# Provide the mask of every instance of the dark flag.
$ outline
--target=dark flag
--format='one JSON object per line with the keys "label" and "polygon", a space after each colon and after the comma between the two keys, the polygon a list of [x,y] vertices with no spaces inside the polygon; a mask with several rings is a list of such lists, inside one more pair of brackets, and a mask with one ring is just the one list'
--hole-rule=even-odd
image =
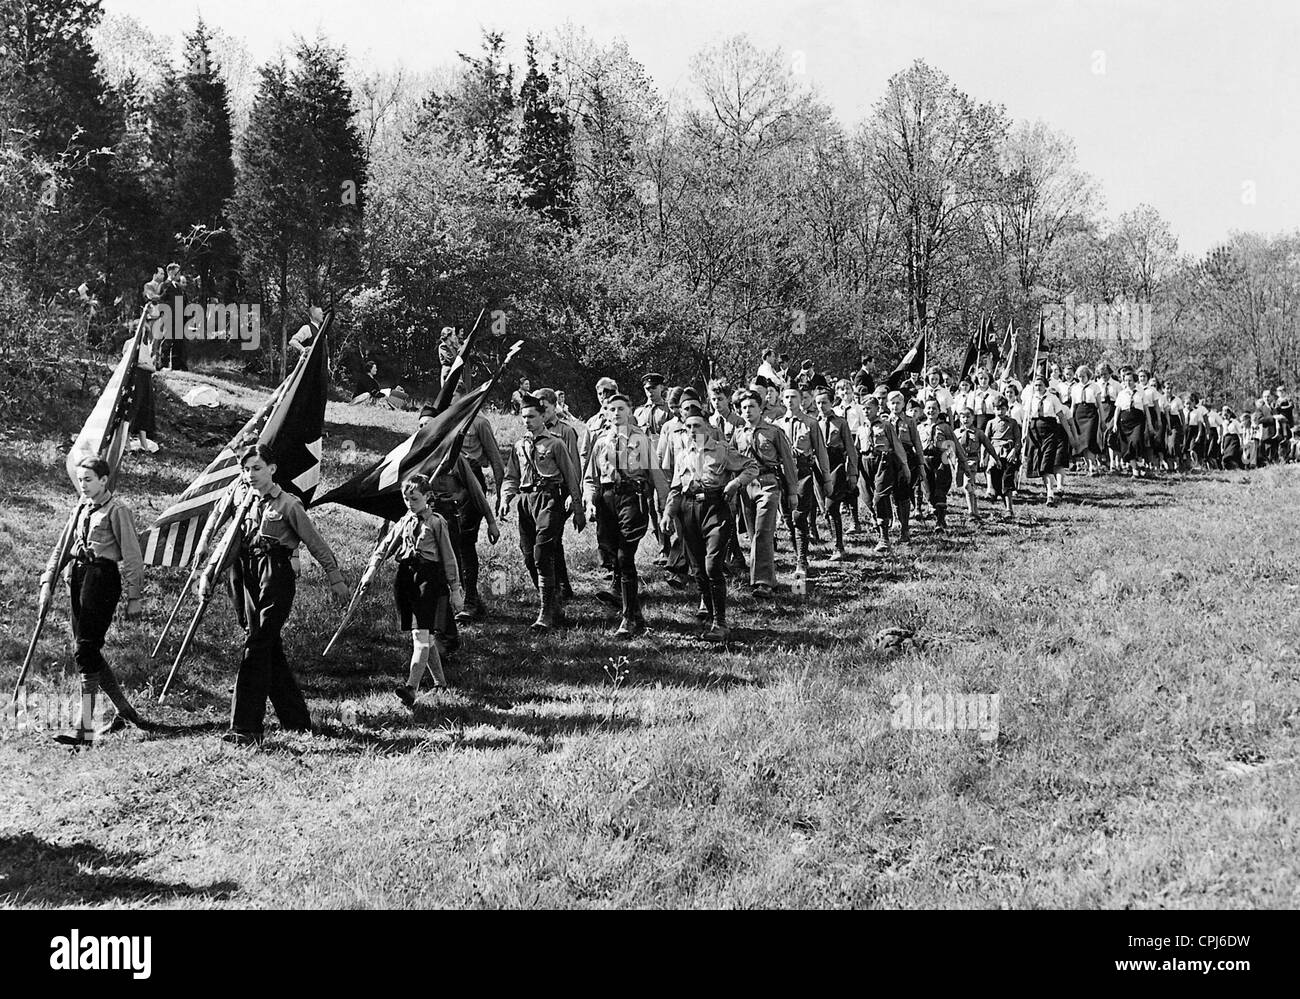
{"label": "dark flag", "polygon": [[927,361],[926,333],[923,329],[912,347],[887,378],[886,383],[891,390],[897,390],[902,383],[910,376],[919,376],[925,369]]}
{"label": "dark flag", "polygon": [[1044,317],[1040,314],[1033,367],[1030,373],[1031,378],[1037,375],[1041,359],[1042,363],[1046,364],[1046,359],[1051,350],[1045,334],[1045,324]]}
{"label": "dark flag", "polygon": [[974,369],[977,365],[984,338],[984,325],[985,321],[981,319],[979,327],[969,338],[965,354],[958,374],[958,378],[970,378]]}
{"label": "dark flag", "polygon": [[451,402],[449,406],[379,461],[341,485],[315,500],[311,505],[316,506],[326,503],[337,503],[391,521],[399,520],[407,511],[400,493],[400,483],[413,474],[434,471],[453,447],[458,447],[461,432],[479,409],[480,400],[484,398],[493,383],[489,381]]}
{"label": "dark flag", "polygon": [[324,421],[328,391],[327,332],[332,312],[311,342],[306,359],[296,372],[296,378],[290,384],[280,405],[275,408],[260,436],[260,442],[273,449],[277,468],[274,480],[284,489],[299,497],[305,505],[309,505],[320,482]]}

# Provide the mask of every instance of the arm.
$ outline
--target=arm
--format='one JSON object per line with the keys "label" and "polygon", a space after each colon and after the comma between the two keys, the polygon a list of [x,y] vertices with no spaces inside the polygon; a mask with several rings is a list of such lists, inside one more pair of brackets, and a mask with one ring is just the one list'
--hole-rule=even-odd
{"label": "arm", "polygon": [[317,530],[299,500],[286,505],[285,518],[291,528],[303,542],[311,554],[326,572],[328,582],[333,590],[337,593],[340,587],[347,593],[347,587],[333,551]]}
{"label": "arm", "polygon": [[[463,479],[472,504],[480,512],[488,526],[489,541],[495,545],[500,535],[499,527],[492,504],[488,502],[485,492],[468,460],[463,457],[459,459]],[[497,479],[498,489],[501,479]]]}
{"label": "arm", "polygon": [[831,492],[829,455],[826,448],[826,444],[819,425],[813,420],[809,426],[812,436],[815,457],[826,494]]}
{"label": "arm", "polygon": [[71,549],[72,536],[80,508],[78,505],[66,523],[55,547],[52,551],[40,581],[40,585],[42,589],[48,588],[52,590],[54,581],[64,567]]}
{"label": "arm", "polygon": [[911,483],[911,474],[908,459],[900,439],[893,427],[886,423],[884,424],[892,449],[899,462],[899,473],[904,483]]}
{"label": "arm", "polygon": [[579,531],[583,530],[586,525],[582,486],[577,471],[570,454],[571,446],[561,438],[561,447],[554,450],[554,457],[559,467],[567,490],[573,502],[573,510],[572,517],[575,527]]}
{"label": "arm", "polygon": [[511,504],[518,492],[521,476],[517,447],[512,447],[505,468],[499,504],[501,520],[505,520],[508,516]]}
{"label": "arm", "polygon": [[734,477],[728,481],[724,487],[724,494],[730,498],[735,496],[739,491],[757,478],[759,470],[757,461],[751,455],[743,454],[724,442],[728,470],[736,473]]}
{"label": "arm", "polygon": [[846,418],[841,418],[841,435],[845,445],[848,485],[853,486],[856,482],[859,475],[859,456],[855,438]]}
{"label": "arm", "polygon": [[458,613],[464,608],[464,595],[460,580],[459,567],[454,548],[451,542],[449,529],[444,518],[436,514],[424,528],[433,532],[440,555],[441,564],[448,586],[452,609]]}
{"label": "arm", "polygon": [[121,568],[128,604],[127,613],[132,616],[138,611],[142,594],[143,578],[143,562],[138,533],[131,511],[123,504],[119,502],[110,513],[110,525],[122,555]]}
{"label": "arm", "polygon": [[797,467],[789,440],[783,431],[778,426],[774,442],[780,458],[785,480],[787,498],[797,497],[798,489],[798,482]]}
{"label": "arm", "polygon": [[952,442],[957,459],[967,476],[972,474],[969,459],[965,450],[949,426],[941,424],[948,439]]}

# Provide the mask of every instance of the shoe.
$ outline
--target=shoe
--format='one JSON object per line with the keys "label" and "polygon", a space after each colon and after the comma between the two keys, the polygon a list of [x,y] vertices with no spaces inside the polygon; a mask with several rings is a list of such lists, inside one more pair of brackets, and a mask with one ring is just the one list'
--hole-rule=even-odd
{"label": "shoe", "polygon": [[727,626],[715,624],[704,632],[703,639],[710,641],[724,643],[729,640],[730,630]]}
{"label": "shoe", "polygon": [[901,544],[910,544],[912,539],[908,530],[904,530],[899,533],[898,542]]}
{"label": "shoe", "polygon": [[394,692],[400,701],[409,709],[413,709],[415,704],[416,696],[415,692],[410,686],[403,684],[399,684],[394,688]]}
{"label": "shoe", "polygon": [[763,583],[752,585],[751,592],[755,599],[771,599],[773,595],[771,587],[767,584]]}
{"label": "shoe", "polygon": [[696,619],[705,620],[710,620],[713,616],[713,610],[702,597],[699,605],[695,613]]}
{"label": "shoe", "polygon": [[877,554],[888,554],[891,550],[890,545],[884,539],[880,539],[874,547],[874,552]]}
{"label": "shoe", "polygon": [[829,557],[829,560],[837,562],[847,558],[847,552],[841,547],[834,550]]}
{"label": "shoe", "polygon": [[667,573],[666,582],[669,587],[678,590],[683,590],[687,588],[688,584],[686,578],[678,573]]}
{"label": "shoe", "polygon": [[945,525],[937,525],[934,529],[934,535],[943,537],[947,535],[947,531]]}
{"label": "shoe", "polygon": [[256,746],[261,744],[263,740],[263,733],[254,733],[235,730],[229,730],[221,736],[221,742],[239,746]]}
{"label": "shoe", "polygon": [[77,727],[58,734],[52,738],[56,743],[77,748],[89,748],[94,746],[98,734],[93,730],[84,729]]}
{"label": "shoe", "polygon": [[622,609],[622,601],[619,595],[612,591],[600,590],[595,594],[596,598],[600,603],[618,610]]}
{"label": "shoe", "polygon": [[644,621],[641,621],[622,616],[618,625],[614,632],[615,637],[623,639],[631,638],[635,634],[645,629]]}

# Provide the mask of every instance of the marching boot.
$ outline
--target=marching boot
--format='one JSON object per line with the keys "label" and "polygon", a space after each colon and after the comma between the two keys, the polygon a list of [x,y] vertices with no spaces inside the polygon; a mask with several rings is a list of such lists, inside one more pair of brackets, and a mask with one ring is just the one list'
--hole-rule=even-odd
{"label": "marching boot", "polygon": [[99,675],[95,674],[81,674],[80,699],[80,714],[75,727],[55,735],[53,740],[61,744],[80,748],[94,745],[97,736],[93,722],[96,698],[99,687]]}
{"label": "marching boot", "polygon": [[898,512],[899,528],[899,543],[904,544],[910,543],[910,503],[899,504]]}
{"label": "marching boot", "polygon": [[886,554],[890,553],[891,549],[889,538],[889,526],[881,522],[878,527],[879,540],[874,549],[877,554]]}
{"label": "marching boot", "polygon": [[616,637],[623,638],[628,638],[644,630],[645,624],[640,611],[638,587],[638,582],[634,580],[624,580],[621,587],[622,607],[622,613],[619,625],[615,632]]}
{"label": "marching boot", "polygon": [[533,631],[544,632],[554,627],[555,623],[556,585],[554,578],[547,574],[543,574],[539,576],[540,588],[540,605],[538,617],[530,626]]}
{"label": "marching boot", "polygon": [[713,624],[704,636],[708,640],[720,642],[726,642],[729,637],[730,631],[726,623],[726,583],[722,582],[712,582],[710,588],[713,607]]}
{"label": "marching boot", "polygon": [[935,510],[935,516],[936,522],[935,533],[942,535],[946,534],[946,508],[939,508]]}
{"label": "marching boot", "polygon": [[796,560],[795,572],[807,576],[809,572],[809,563],[808,558],[809,540],[807,536],[796,531],[795,538]]}
{"label": "marching boot", "polygon": [[467,544],[463,565],[464,586],[465,598],[463,611],[456,615],[457,622],[465,623],[482,619],[488,616],[478,589],[479,577],[479,563],[476,547]]}
{"label": "marching boot", "polygon": [[120,687],[112,670],[108,665],[103,665],[98,674],[99,686],[117,710],[117,717],[125,722],[143,730],[151,730],[157,726],[141,717],[131,704]]}
{"label": "marching boot", "polygon": [[597,591],[596,598],[601,603],[616,610],[623,610],[626,606],[623,594],[623,581],[617,574],[611,581],[611,589]]}

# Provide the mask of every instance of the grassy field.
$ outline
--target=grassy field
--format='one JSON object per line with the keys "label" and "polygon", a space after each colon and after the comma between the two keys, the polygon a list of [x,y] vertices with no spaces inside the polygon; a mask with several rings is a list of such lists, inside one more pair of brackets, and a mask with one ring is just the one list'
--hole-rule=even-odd
{"label": "grassy field", "polygon": [[[858,538],[845,564],[816,560],[812,595],[761,606],[733,590],[733,642],[724,650],[699,641],[693,598],[670,592],[646,560],[649,634],[620,644],[593,593],[594,534],[568,535],[578,626],[537,639],[525,629],[535,610],[512,527],[484,559],[484,579],[500,568],[511,592],[492,597],[493,619],[473,628],[449,672],[454,691],[424,692],[413,716],[390,693],[409,657],[383,575],[356,624],[326,661],[319,655],[339,616],[308,557],[286,642],[323,735],[271,734],[257,752],[221,744],[240,640],[227,602],[215,602],[169,704],[154,701],[168,664],[147,657],[182,575],[150,572],[144,621],[116,623],[106,652],[141,711],[176,727],[161,737],[129,732],[80,755],[51,744],[38,707],[29,712],[35,730],[0,729],[0,901],[9,906],[340,906],[1293,907],[1300,904],[1298,586],[1300,472],[1288,468],[1147,482],[1074,479],[1063,506],[1022,505],[1016,523],[971,527],[960,512],[946,541],[919,525],[917,543],[882,561]],[[0,676],[6,700],[33,621],[36,576],[73,499],[54,436],[7,440],[0,461]],[[143,522],[178,493],[243,417],[234,405],[203,413],[163,403],[160,455],[133,460],[121,485]],[[413,428],[412,415],[330,404],[326,483],[343,479],[345,440],[363,463],[393,446]],[[76,690],[63,597],[43,640],[31,701],[58,705]],[[984,695],[983,731],[946,731],[935,716],[898,728],[903,696],[931,709],[933,695]],[[354,583],[375,533],[373,519],[328,506],[317,517]],[[257,394],[232,381],[221,386],[228,402],[250,406]],[[914,641],[878,648],[878,632],[906,628]],[[787,541],[778,568],[791,568]]]}

